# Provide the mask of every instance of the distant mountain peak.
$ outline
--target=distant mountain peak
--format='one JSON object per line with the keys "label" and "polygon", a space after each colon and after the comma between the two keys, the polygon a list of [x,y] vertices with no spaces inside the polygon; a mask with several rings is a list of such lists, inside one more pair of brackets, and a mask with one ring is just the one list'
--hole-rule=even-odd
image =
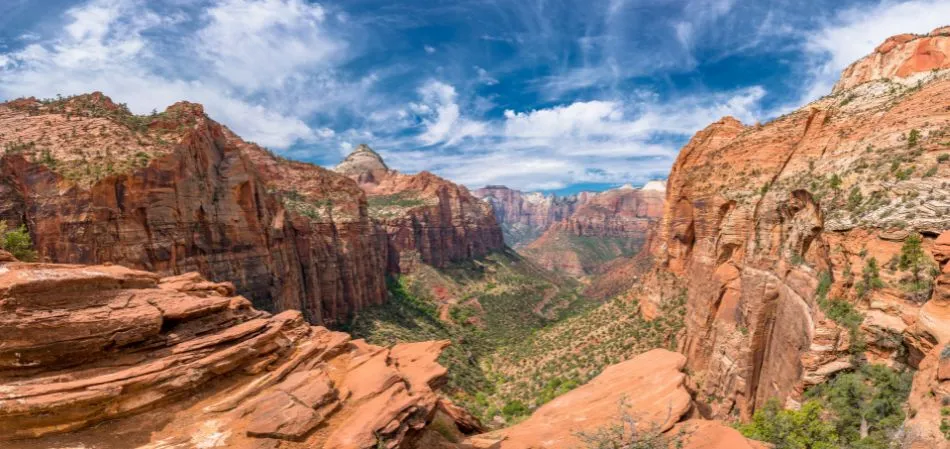
{"label": "distant mountain peak", "polygon": [[376,171],[389,171],[388,167],[385,163],[381,156],[366,144],[359,144],[341,163],[334,168],[334,171],[349,176],[358,176],[365,173],[370,173]]}

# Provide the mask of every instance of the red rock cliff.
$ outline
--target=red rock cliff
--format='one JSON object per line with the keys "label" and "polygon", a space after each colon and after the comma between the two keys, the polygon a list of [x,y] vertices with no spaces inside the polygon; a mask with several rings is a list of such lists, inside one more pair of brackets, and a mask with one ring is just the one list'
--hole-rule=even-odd
{"label": "red rock cliff", "polygon": [[663,214],[664,187],[662,182],[653,181],[642,189],[626,186],[592,195],[569,216],[553,225],[540,237],[525,247],[522,252],[546,268],[576,275],[591,274],[604,264],[618,257],[629,257],[637,254],[645,244],[653,227]]}
{"label": "red rock cliff", "polygon": [[[746,126],[728,117],[697,133],[682,150],[670,174],[664,215],[651,249],[661,271],[675,277],[655,276],[652,289],[679,283],[688,287],[686,334],[683,347],[704,414],[723,417],[736,412],[745,417],[771,397],[790,405],[800,400],[805,387],[851,366],[849,334],[822,313],[816,293],[823,273],[831,278],[824,295],[850,302],[863,313],[862,334],[870,346],[860,356],[875,362],[894,364],[916,363],[920,357],[902,358],[901,345],[913,353],[922,345],[909,327],[923,317],[920,304],[930,296],[930,289],[907,290],[912,274],[896,266],[903,241],[914,232],[924,236],[923,247],[930,248],[935,237],[950,228],[950,170],[945,143],[950,127],[950,80],[943,71],[930,72],[931,64],[913,65],[928,72],[922,82],[905,85],[879,76],[860,62],[846,71],[834,94],[762,126]],[[862,290],[859,277],[874,258],[880,267],[881,286]],[[864,61],[878,61],[916,40],[897,37]],[[931,35],[928,45],[943,46],[944,35]],[[902,66],[888,62],[877,67]]]}
{"label": "red rock cliff", "polygon": [[365,145],[359,145],[335,170],[359,183],[368,196],[369,214],[384,230],[389,242],[389,269],[394,272],[408,272],[419,262],[441,268],[450,262],[470,259],[504,247],[502,232],[496,221],[490,205],[473,196],[467,189],[428,172],[408,175],[389,169],[378,154]]}
{"label": "red rock cliff", "polygon": [[529,244],[555,224],[570,217],[579,207],[588,201],[594,194],[586,192],[568,196],[545,195],[539,192],[532,192],[526,193],[501,186],[488,186],[472,192],[476,196],[492,204],[497,221],[503,230],[506,242],[511,247],[518,248]]}
{"label": "red rock cliff", "polygon": [[892,79],[899,81],[909,79],[913,82],[926,76],[929,71],[950,68],[950,27],[941,27],[926,35],[903,34],[891,37],[875,49],[873,53],[854,63],[845,69],[833,92],[839,92],[873,80]]}
{"label": "red rock cliff", "polygon": [[[152,117],[136,117],[99,93],[45,104],[30,99],[0,105],[0,139],[6,151],[0,162],[0,218],[28,225],[42,259],[72,263],[114,263],[170,275],[196,270],[214,280],[230,280],[259,307],[269,310],[300,309],[312,323],[334,323],[364,306],[385,301],[386,247],[366,212],[364,195],[352,181],[319,167],[282,160],[242,140],[204,114],[201,106],[181,102]],[[320,216],[316,209],[333,201],[332,215]]]}

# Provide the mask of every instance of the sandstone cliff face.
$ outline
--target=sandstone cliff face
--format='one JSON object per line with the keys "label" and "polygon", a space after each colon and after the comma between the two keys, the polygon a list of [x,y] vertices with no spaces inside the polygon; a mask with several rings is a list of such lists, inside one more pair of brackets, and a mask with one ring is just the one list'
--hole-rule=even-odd
{"label": "sandstone cliff face", "polygon": [[234,294],[233,284],[208,282],[195,273],[168,278],[115,266],[85,266],[2,262],[0,269],[0,378],[0,445],[12,449],[61,447],[130,448],[338,448],[365,449],[408,445],[441,412],[444,426],[456,427],[453,418],[440,410],[451,410],[451,404],[441,404],[434,390],[447,373],[435,360],[447,342],[406,343],[387,349],[352,340],[348,335],[308,325],[299,312],[289,311],[273,315],[253,309],[249,301]]}
{"label": "sandstone cliff face", "polygon": [[0,138],[6,150],[0,162],[0,218],[28,225],[42,259],[70,263],[113,263],[172,275],[195,270],[215,280],[230,280],[259,307],[269,310],[299,309],[313,323],[334,323],[367,305],[385,301],[386,246],[366,212],[364,195],[349,179],[318,167],[279,159],[254,145],[246,143],[222,126],[207,118],[199,105],[180,103],[153,117],[135,117],[98,93],[46,105],[29,99],[0,106]]}
{"label": "sandstone cliff face", "polygon": [[595,194],[588,192],[582,192],[575,195],[561,197],[534,192],[525,193],[502,186],[487,186],[473,192],[475,196],[488,202],[492,205],[496,219],[503,230],[506,243],[516,249],[529,244],[536,239],[553,225],[570,217],[577,209],[588,201]]}
{"label": "sandstone cliff face", "polygon": [[875,49],[872,54],[854,63],[845,69],[833,92],[839,92],[869,81],[891,78],[907,83],[914,82],[925,77],[929,71],[950,68],[950,38],[950,27],[941,27],[926,35],[903,34],[891,37]]}
{"label": "sandstone cliff face", "polygon": [[[950,122],[950,84],[946,71],[927,71],[920,84],[900,79],[883,79],[857,68],[886,56],[914,58],[920,51],[895,53],[884,47],[847,71],[833,94],[762,126],[746,126],[728,117],[699,132],[682,150],[670,174],[664,215],[650,248],[661,270],[676,275],[673,279],[657,275],[653,289],[669,284],[685,284],[688,288],[686,335],[683,345],[704,412],[715,417],[736,414],[747,417],[756,406],[773,397],[793,406],[808,384],[820,382],[836,371],[850,367],[848,332],[823,314],[817,299],[821,272],[831,277],[824,295],[854,303],[866,316],[861,328],[871,346],[862,356],[879,363],[915,363],[898,357],[907,326],[924,317],[918,310],[930,291],[907,292],[909,273],[895,267],[901,246],[910,233],[922,233],[926,249],[932,248],[934,238],[950,227],[950,164],[944,162]],[[859,296],[861,275],[873,257],[880,266],[881,285]],[[950,37],[934,32],[929,43],[942,49]],[[899,70],[890,76],[916,76]],[[904,65],[888,60],[887,67]]]}
{"label": "sandstone cliff face", "polygon": [[578,276],[595,272],[604,264],[619,257],[630,257],[636,255],[647,241],[651,229],[662,215],[665,192],[662,183],[652,182],[647,188],[638,189],[628,186],[610,190],[593,195],[572,214],[563,220],[554,224],[539,238],[528,245],[522,252],[546,268]]}
{"label": "sandstone cliff face", "polygon": [[368,196],[369,214],[380,226],[388,239],[389,271],[400,273],[410,272],[420,262],[436,267],[443,267],[451,262],[471,259],[504,248],[503,237],[490,205],[473,196],[467,189],[428,172],[408,175],[388,169],[380,156],[363,144],[334,169],[356,181]]}

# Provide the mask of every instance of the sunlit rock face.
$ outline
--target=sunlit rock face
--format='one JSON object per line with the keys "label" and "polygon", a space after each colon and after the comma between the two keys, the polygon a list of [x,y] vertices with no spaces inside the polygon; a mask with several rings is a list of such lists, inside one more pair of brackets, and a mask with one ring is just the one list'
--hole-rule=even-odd
{"label": "sunlit rock face", "polygon": [[369,216],[378,224],[388,243],[388,269],[393,273],[410,273],[415,265],[422,263],[437,267],[443,267],[450,263],[479,257],[504,247],[503,235],[490,205],[480,200],[464,187],[425,171],[414,175],[403,174],[389,169],[378,154],[366,145],[360,145],[333,170],[357,182],[367,195]]}
{"label": "sunlit rock face", "polygon": [[[824,295],[853,303],[866,318],[860,328],[869,348],[861,355],[870,361],[898,366],[919,363],[928,346],[914,329],[934,317],[931,295],[939,295],[942,276],[928,275],[935,288],[910,294],[905,287],[911,274],[896,267],[902,246],[910,234],[919,233],[931,264],[937,264],[933,249],[942,250],[937,238],[950,228],[950,164],[944,163],[950,126],[950,81],[941,56],[947,37],[939,30],[928,36],[897,36],[845,71],[834,93],[764,125],[745,125],[728,116],[697,133],[680,153],[669,177],[663,217],[649,246],[659,271],[674,277],[652,276],[653,288],[682,284],[688,287],[686,337],[682,344],[701,409],[706,416],[747,416],[771,397],[791,407],[801,400],[804,389],[852,366],[848,331],[823,314],[816,295],[823,272],[831,278]],[[882,285],[859,297],[856,283],[872,257],[880,266]],[[905,358],[902,347],[911,349]]]}
{"label": "sunlit rock face", "polygon": [[164,278],[151,273],[121,267],[19,263],[6,256],[0,266],[0,335],[5,343],[0,349],[0,444],[9,449],[64,447],[196,449],[261,447],[357,449],[376,448],[382,438],[394,447],[415,439],[442,406],[434,389],[443,382],[447,371],[435,361],[448,342],[422,342],[382,348],[307,323],[300,312],[288,311],[274,315],[254,309],[248,300],[235,294],[233,284],[208,282],[196,273]]}

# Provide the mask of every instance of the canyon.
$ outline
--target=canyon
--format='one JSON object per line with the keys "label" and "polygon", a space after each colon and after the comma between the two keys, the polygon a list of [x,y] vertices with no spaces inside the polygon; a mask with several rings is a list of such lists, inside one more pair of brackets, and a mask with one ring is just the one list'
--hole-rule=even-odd
{"label": "canyon", "polygon": [[[604,438],[690,448],[764,448],[769,437],[755,428],[790,413],[806,413],[850,375],[861,376],[851,391],[889,381],[885,423],[861,415],[858,429],[832,429],[835,437],[915,448],[950,448],[950,98],[950,28],[939,28],[927,35],[895,35],[846,69],[830,94],[765,124],[748,125],[728,116],[697,132],[679,153],[666,182],[559,198],[493,186],[474,191],[430,173],[404,174],[392,169],[368,145],[359,145],[334,169],[283,159],[208,118],[200,105],[179,102],[161,113],[138,117],[100,93],[55,100],[19,99],[0,105],[0,219],[29,232],[40,262],[26,262],[0,250],[0,439],[6,448],[391,448],[494,449],[594,447]],[[829,399],[826,412],[798,427],[836,419]]]}
{"label": "canyon", "polygon": [[[386,301],[386,274],[409,271],[418,261],[438,267],[503,247],[501,232],[489,207],[471,196],[467,190],[426,172],[410,176],[393,173],[376,196],[369,196],[349,177],[314,165],[283,159],[257,145],[245,142],[225,127],[207,117],[199,104],[179,103],[151,116],[135,116],[100,93],[44,102],[26,98],[0,105],[0,138],[6,150],[0,162],[0,216],[14,227],[24,223],[33,237],[40,259],[53,262],[94,264],[108,262],[168,275],[197,271],[211,279],[230,281],[258,307],[268,311],[300,310],[309,322],[317,324],[342,323],[362,308]],[[387,198],[396,198],[396,207],[385,204]]]}
{"label": "canyon", "polygon": [[570,196],[544,195],[538,192],[524,193],[501,186],[491,186],[477,190],[474,194],[492,204],[498,221],[505,233],[507,243],[524,255],[547,269],[578,277],[595,273],[604,265],[618,258],[630,258],[640,252],[648,238],[649,232],[662,215],[665,195],[665,181],[650,181],[642,189],[627,185],[601,192],[583,192]]}

